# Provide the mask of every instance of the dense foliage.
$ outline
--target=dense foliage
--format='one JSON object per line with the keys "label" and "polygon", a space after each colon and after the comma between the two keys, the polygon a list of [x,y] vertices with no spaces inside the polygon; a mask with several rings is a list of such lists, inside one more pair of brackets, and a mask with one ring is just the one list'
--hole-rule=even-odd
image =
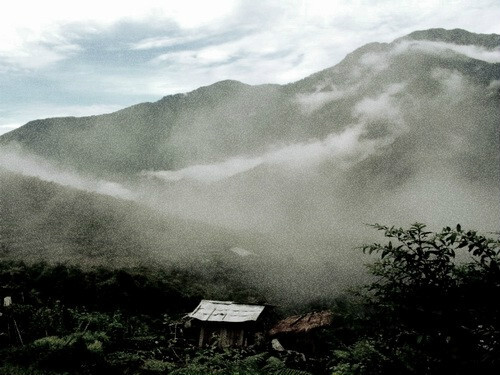
{"label": "dense foliage", "polygon": [[361,295],[367,311],[366,328],[361,339],[346,351],[338,352],[334,374],[468,374],[474,371],[482,374],[497,373],[500,368],[500,241],[487,238],[474,231],[464,231],[459,225],[454,229],[448,227],[437,233],[428,232],[424,224],[415,224],[408,229],[394,228],[377,225],[373,226],[397,243],[367,245],[363,249],[368,252],[380,254],[380,259],[370,266],[371,273],[376,277],[375,281],[366,287]]}
{"label": "dense foliage", "polygon": [[500,366],[500,242],[471,231],[465,231],[459,226],[432,233],[422,224],[416,224],[407,229],[374,225],[391,240],[385,244],[374,244],[363,247],[365,252],[377,254],[379,258],[368,267],[373,276],[372,282],[350,294],[328,298],[276,312],[284,316],[293,312],[330,308],[334,315],[334,324],[316,336],[323,350],[306,356],[293,351],[275,352],[269,344],[241,349],[221,349],[216,346],[201,349],[196,346],[196,337],[184,326],[183,315],[194,307],[202,297],[247,302],[266,302],[260,292],[231,276],[231,269],[219,269],[213,273],[160,268],[82,268],[70,265],[0,261],[0,296],[10,295],[15,303],[0,310],[0,374],[170,374],[185,375],[208,374],[267,374],[286,375],[325,374],[335,375],[392,374],[468,374],[474,371],[483,374],[497,374]]}
{"label": "dense foliage", "polygon": [[[201,363],[209,356],[204,352],[198,352],[193,344],[183,333],[183,325],[180,321],[185,313],[193,309],[201,298],[228,299],[245,302],[262,300],[257,291],[246,288],[229,276],[221,278],[209,273],[200,273],[174,268],[127,268],[113,269],[97,268],[83,269],[72,265],[39,263],[27,264],[21,262],[5,261],[0,263],[0,296],[10,296],[14,303],[0,309],[0,348],[3,361],[0,374],[29,373],[64,373],[68,372],[85,374],[98,373],[116,374],[129,373],[153,374],[183,366],[186,362]],[[229,363],[238,358],[238,352],[218,353]],[[229,269],[218,269],[223,273]]]}

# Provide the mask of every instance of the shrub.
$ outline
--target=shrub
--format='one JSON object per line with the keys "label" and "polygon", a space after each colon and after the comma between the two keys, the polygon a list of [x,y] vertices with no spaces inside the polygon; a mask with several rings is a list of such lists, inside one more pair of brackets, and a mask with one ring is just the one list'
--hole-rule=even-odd
{"label": "shrub", "polygon": [[[431,374],[445,373],[464,374],[479,370],[483,374],[494,373],[499,365],[500,349],[500,241],[485,237],[474,231],[463,231],[459,224],[455,229],[448,227],[437,233],[428,232],[425,225],[417,223],[406,229],[374,225],[376,229],[383,231],[390,240],[387,244],[375,244],[364,246],[364,251],[380,254],[380,259],[369,267],[376,280],[367,287],[364,298],[372,312],[369,321],[374,352],[366,353],[396,353],[406,361],[405,369],[406,373]],[[355,347],[348,353],[355,358],[363,356],[357,352],[364,346]],[[398,362],[396,354],[385,354],[392,356],[393,362]],[[456,253],[462,253],[459,261]],[[370,348],[365,345],[363,350]]]}

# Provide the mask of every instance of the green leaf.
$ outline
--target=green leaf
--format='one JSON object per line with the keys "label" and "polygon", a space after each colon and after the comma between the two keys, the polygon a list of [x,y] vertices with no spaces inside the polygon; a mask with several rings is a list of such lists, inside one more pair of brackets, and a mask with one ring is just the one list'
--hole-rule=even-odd
{"label": "green leaf", "polygon": [[447,239],[450,243],[451,244],[453,244],[457,236],[457,233],[451,233],[453,234],[449,235]]}

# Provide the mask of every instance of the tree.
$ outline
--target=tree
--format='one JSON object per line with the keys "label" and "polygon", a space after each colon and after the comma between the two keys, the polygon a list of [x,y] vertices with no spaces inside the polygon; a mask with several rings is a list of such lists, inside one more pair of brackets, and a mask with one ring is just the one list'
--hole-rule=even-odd
{"label": "tree", "polygon": [[385,354],[391,361],[400,362],[392,368],[404,369],[405,373],[426,374],[448,373],[463,374],[475,371],[484,374],[498,372],[500,352],[500,241],[480,235],[475,231],[464,231],[459,224],[454,228],[447,227],[437,233],[427,231],[424,224],[416,223],[408,229],[389,227],[376,224],[372,227],[384,232],[385,236],[391,240],[385,244],[376,243],[362,247],[365,252],[378,254],[380,258],[369,268],[375,279],[366,289],[363,295],[370,312],[368,336],[378,343],[377,350]]}

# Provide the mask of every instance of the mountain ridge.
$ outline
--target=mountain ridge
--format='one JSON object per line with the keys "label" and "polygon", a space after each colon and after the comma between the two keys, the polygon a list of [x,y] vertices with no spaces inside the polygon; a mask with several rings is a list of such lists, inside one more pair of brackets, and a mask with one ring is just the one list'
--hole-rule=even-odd
{"label": "mountain ridge", "polygon": [[[287,85],[249,85],[236,81],[226,80],[182,94],[166,96],[155,102],[142,103],[109,114],[79,118],[59,118],[34,121],[0,137],[0,166],[15,172],[40,175],[40,168],[48,180],[58,173],[76,175],[91,189],[103,188],[96,181],[106,181],[132,192],[132,199],[167,215],[255,234],[266,233],[281,246],[265,245],[266,250],[280,255],[332,257],[348,269],[348,250],[368,238],[363,223],[381,222],[398,223],[426,222],[434,228],[457,221],[465,226],[494,230],[498,224],[500,164],[499,109],[500,67],[497,50],[468,46],[475,34],[463,31],[435,29],[413,33],[389,43],[372,43],[355,50],[337,65]],[[478,36],[478,45],[492,45],[500,36]],[[56,182],[78,187],[69,180],[52,178]],[[451,44],[440,39],[451,41],[455,38],[462,44]]]}
{"label": "mountain ridge", "polygon": [[232,86],[233,88],[268,88],[266,87],[280,88],[293,87],[304,81],[309,80],[314,77],[321,75],[325,72],[329,72],[338,65],[342,65],[351,62],[352,58],[361,54],[382,48],[407,40],[426,40],[446,42],[452,42],[455,44],[473,44],[483,46],[491,49],[500,47],[500,35],[496,34],[480,34],[472,33],[462,29],[456,29],[448,30],[439,28],[415,31],[405,36],[396,39],[390,43],[386,43],[372,42],[358,48],[349,54],[336,65],[312,74],[297,81],[282,85],[278,84],[270,84],[250,85],[239,81],[228,79],[195,89],[187,93],[179,93],[165,96],[156,101],[139,103],[108,114],[85,116],[81,117],[69,116],[50,118],[32,120],[21,127],[6,133],[0,136],[0,143],[4,143],[9,141],[13,138],[13,134],[18,134],[24,126],[33,127],[36,123],[37,127],[42,125],[41,121],[53,120],[90,119],[99,118],[103,116],[108,116],[126,112],[128,114],[129,110],[145,107],[157,106],[168,101],[172,100],[176,101],[183,98],[188,95],[197,94],[204,91],[220,88],[226,89]]}

